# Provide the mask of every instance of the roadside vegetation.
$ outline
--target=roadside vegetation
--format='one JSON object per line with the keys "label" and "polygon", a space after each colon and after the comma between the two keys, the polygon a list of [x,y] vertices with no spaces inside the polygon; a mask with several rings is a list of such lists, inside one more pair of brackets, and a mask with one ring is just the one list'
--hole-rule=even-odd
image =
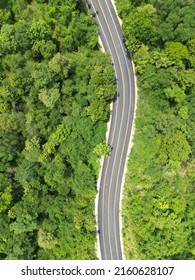
{"label": "roadside vegetation", "polygon": [[138,101],[135,125],[136,129],[133,141],[133,145],[128,164],[123,201],[123,234],[126,259],[195,259],[195,237],[194,233],[195,223],[195,107],[195,22],[194,18],[195,10],[195,1],[172,0],[164,1],[151,0],[145,1],[116,0],[117,9],[123,22],[123,28],[127,46],[131,52],[135,63],[138,89]]}
{"label": "roadside vegetation", "polygon": [[96,259],[95,244],[96,240],[95,229],[94,205],[96,193],[96,184],[99,171],[99,157],[104,154],[107,148],[105,144],[106,124],[109,117],[109,105],[116,91],[114,83],[114,75],[109,56],[99,51],[97,28],[94,18],[88,14],[82,0],[0,0],[0,7],[0,259]]}

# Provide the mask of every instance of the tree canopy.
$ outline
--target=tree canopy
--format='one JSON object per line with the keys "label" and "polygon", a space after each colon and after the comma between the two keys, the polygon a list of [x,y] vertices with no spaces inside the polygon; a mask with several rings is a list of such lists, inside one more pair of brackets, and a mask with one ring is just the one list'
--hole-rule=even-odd
{"label": "tree canopy", "polygon": [[123,232],[126,257],[132,259],[195,259],[195,241],[194,237],[195,215],[195,198],[194,193],[195,175],[195,132],[194,117],[195,109],[194,104],[195,96],[194,85],[195,79],[194,68],[195,54],[194,50],[195,32],[195,23],[194,19],[195,9],[194,1],[172,0],[165,1],[149,0],[125,1],[116,0],[118,10],[123,22],[123,28],[127,46],[132,53],[137,77],[138,93],[138,100],[135,124],[136,127],[132,150],[129,159],[123,202]]}
{"label": "tree canopy", "polygon": [[0,2],[0,178],[0,259],[95,259],[95,222],[94,211],[96,191],[96,185],[99,169],[99,158],[108,150],[105,144],[106,124],[109,118],[109,105],[116,91],[114,83],[114,75],[109,54],[100,52],[97,35],[97,26],[93,17],[89,14],[83,1],[79,0],[10,0]]}

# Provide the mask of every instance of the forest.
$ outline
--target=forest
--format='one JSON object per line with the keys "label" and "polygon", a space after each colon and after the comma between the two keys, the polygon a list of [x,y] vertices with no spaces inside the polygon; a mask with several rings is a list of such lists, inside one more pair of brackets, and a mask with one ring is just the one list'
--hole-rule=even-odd
{"label": "forest", "polygon": [[195,64],[195,4],[193,0],[169,0],[165,1],[151,0],[122,0],[115,0],[119,15],[123,22],[122,26],[126,43],[135,64],[138,90],[138,97],[133,146],[129,157],[123,199],[123,232],[125,255],[127,259],[153,259],[160,260],[164,259],[187,260],[195,258],[195,146],[195,74],[194,70]]}
{"label": "forest", "polygon": [[96,184],[100,166],[99,159],[108,150],[105,142],[106,126],[109,116],[109,105],[116,91],[114,74],[109,54],[99,51],[97,23],[82,0],[0,0],[0,6],[0,259],[43,259],[47,260],[70,259],[96,259],[95,249],[96,235],[95,226],[94,205],[96,193]]}

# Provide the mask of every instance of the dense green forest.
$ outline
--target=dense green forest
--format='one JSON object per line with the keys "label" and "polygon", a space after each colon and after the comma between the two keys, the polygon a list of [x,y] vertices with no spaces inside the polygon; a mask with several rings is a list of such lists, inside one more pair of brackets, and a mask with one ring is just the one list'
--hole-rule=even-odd
{"label": "dense green forest", "polygon": [[81,0],[0,0],[0,7],[0,259],[96,259],[95,250],[96,237],[95,232],[94,204],[96,193],[96,185],[99,168],[98,158],[106,151],[105,138],[106,126],[109,116],[109,105],[115,92],[114,75],[109,55],[99,52],[97,28],[95,20]]}
{"label": "dense green forest", "polygon": [[195,4],[193,0],[168,0],[164,1],[152,0],[145,1],[141,0],[116,0],[118,11],[123,23],[123,28],[127,46],[131,52],[135,63],[138,89],[138,100],[135,127],[134,143],[129,160],[123,199],[123,233],[126,258],[131,259],[195,259],[195,253],[195,131],[195,74],[194,70],[195,64]]}

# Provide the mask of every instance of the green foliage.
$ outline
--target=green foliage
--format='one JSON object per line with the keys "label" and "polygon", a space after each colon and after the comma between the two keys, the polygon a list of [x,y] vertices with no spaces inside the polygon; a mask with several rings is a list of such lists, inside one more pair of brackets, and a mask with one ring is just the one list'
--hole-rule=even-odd
{"label": "green foliage", "polygon": [[[100,166],[99,159],[108,148],[105,142],[106,123],[109,117],[109,105],[115,93],[114,74],[109,55],[98,51],[97,26],[93,17],[89,15],[83,1],[65,0],[43,1],[12,0],[0,2],[0,155],[0,259],[95,259],[95,228],[94,205],[96,193],[96,182]],[[100,153],[95,152],[98,146],[103,148]]]}
{"label": "green foliage", "polygon": [[49,90],[45,89],[40,90],[39,97],[39,99],[43,102],[46,107],[52,109],[59,98],[60,96],[59,89],[55,87],[56,88],[47,89]]}
{"label": "green foliage", "polygon": [[185,162],[189,159],[189,155],[191,152],[191,150],[188,142],[186,138],[185,134],[180,131],[176,131],[173,135],[169,134],[163,137],[161,146],[160,151],[159,159],[163,162],[172,161]]}
{"label": "green foliage", "polygon": [[129,160],[123,200],[123,233],[126,257],[132,259],[194,259],[195,255],[194,249],[195,241],[194,236],[195,216],[194,175],[195,136],[194,115],[194,84],[195,40],[194,17],[195,8],[194,1],[158,1],[154,0],[124,1],[117,0],[117,6],[123,22],[123,28],[128,46],[132,52],[136,70],[139,93],[136,117],[136,128],[132,150]]}
{"label": "green foliage", "polygon": [[[135,50],[143,44],[147,44],[149,41],[151,44],[158,39],[157,36],[158,35],[157,28],[157,22],[156,9],[150,4],[146,4],[146,5],[138,7],[134,13],[130,13],[128,18],[124,20],[125,32],[127,36],[127,44],[133,52]],[[129,19],[131,21],[131,25],[125,25]]]}
{"label": "green foliage", "polygon": [[8,209],[9,209],[12,199],[12,193],[11,195],[12,190],[10,185],[9,187],[6,188],[4,192],[0,192],[0,213]]}
{"label": "green foliage", "polygon": [[164,93],[166,94],[166,97],[179,103],[183,101],[185,99],[185,95],[184,90],[183,90],[176,84],[172,84],[171,87],[167,88],[164,89]]}
{"label": "green foliage", "polygon": [[102,143],[98,144],[94,149],[93,152],[99,156],[99,157],[103,156],[104,157],[108,157],[108,153],[110,152],[110,146],[107,144],[103,144]]}

